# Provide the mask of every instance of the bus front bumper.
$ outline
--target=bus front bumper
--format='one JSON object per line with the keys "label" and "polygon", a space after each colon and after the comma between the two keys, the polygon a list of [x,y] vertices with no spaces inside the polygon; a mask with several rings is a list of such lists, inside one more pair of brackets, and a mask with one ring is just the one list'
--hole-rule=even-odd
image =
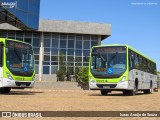
{"label": "bus front bumper", "polygon": [[4,78],[2,83],[2,87],[6,87],[17,88],[30,88],[34,87],[35,81],[19,81],[11,80]]}
{"label": "bus front bumper", "polygon": [[111,83],[101,83],[89,82],[89,86],[90,90],[124,90],[129,89],[128,85],[128,81],[124,81],[126,82]]}

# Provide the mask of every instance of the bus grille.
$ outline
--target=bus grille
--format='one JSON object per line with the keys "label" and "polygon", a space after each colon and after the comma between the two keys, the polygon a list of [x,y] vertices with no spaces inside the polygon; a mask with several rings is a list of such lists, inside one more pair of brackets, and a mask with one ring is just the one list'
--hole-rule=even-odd
{"label": "bus grille", "polygon": [[114,88],[118,85],[116,84],[97,84],[97,87],[101,88],[105,88],[103,87],[106,86],[110,88]]}
{"label": "bus grille", "polygon": [[25,86],[30,86],[31,82],[15,82],[16,86],[27,85]]}

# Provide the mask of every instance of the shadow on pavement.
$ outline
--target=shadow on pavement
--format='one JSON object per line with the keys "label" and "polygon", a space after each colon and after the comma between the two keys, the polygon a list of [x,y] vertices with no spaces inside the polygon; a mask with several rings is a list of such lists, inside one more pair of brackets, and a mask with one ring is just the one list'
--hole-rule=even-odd
{"label": "shadow on pavement", "polygon": [[33,95],[41,93],[45,93],[44,92],[38,91],[25,91],[21,90],[23,91],[12,91],[8,93],[4,94],[5,93],[0,93],[0,95]]}
{"label": "shadow on pavement", "polygon": [[[89,96],[127,96],[125,97],[129,96],[131,95],[125,95],[122,93],[110,93],[107,95],[101,95],[101,93],[97,94],[89,94]],[[138,93],[135,95],[133,96],[145,95],[144,93]]]}

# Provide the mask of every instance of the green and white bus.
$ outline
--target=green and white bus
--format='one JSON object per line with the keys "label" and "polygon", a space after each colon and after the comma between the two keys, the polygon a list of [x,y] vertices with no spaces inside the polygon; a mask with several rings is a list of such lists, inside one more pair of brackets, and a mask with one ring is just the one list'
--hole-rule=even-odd
{"label": "green and white bus", "polygon": [[34,56],[32,47],[30,44],[11,39],[1,38],[0,39],[0,93],[9,93],[12,87],[13,88],[20,88],[20,89],[33,87],[35,82],[34,83],[35,71]]}
{"label": "green and white bus", "polygon": [[156,88],[157,90],[157,81],[156,64],[153,60],[131,47],[127,45],[112,44],[114,45],[96,46],[92,47],[91,53],[90,53],[89,74],[89,84],[90,90],[100,90],[102,95],[106,95],[109,93],[107,92],[116,91],[121,91],[124,93],[122,94],[131,95],[135,95],[138,91],[142,91],[146,94],[152,93]]}

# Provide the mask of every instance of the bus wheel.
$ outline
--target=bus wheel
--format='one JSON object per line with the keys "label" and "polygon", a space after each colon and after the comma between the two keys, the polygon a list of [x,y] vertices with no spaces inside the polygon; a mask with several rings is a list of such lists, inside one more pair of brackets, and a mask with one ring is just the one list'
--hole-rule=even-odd
{"label": "bus wheel", "polygon": [[4,88],[0,88],[0,93],[5,94],[9,93],[11,89],[10,87],[2,87]]}
{"label": "bus wheel", "polygon": [[108,93],[109,92],[105,90],[101,90],[101,95],[107,95]]}
{"label": "bus wheel", "polygon": [[136,83],[134,86],[134,89],[129,91],[129,95],[133,96],[137,93],[138,89],[138,87]]}
{"label": "bus wheel", "polygon": [[123,95],[128,95],[129,93],[129,91],[128,90],[124,90],[123,93]]}
{"label": "bus wheel", "polygon": [[144,94],[149,94],[153,92],[152,82],[150,82],[150,89],[148,89],[144,90]]}

